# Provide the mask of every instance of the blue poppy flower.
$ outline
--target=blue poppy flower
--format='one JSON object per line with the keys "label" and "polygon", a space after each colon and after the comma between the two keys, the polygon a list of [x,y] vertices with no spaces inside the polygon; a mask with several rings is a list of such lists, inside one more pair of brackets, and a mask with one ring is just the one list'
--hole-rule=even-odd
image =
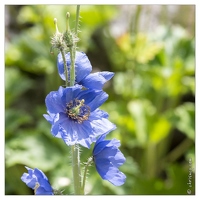
{"label": "blue poppy flower", "polygon": [[44,173],[40,170],[36,168],[34,170],[30,168],[25,166],[25,167],[28,171],[28,173],[24,173],[21,178],[21,179],[26,185],[34,190],[36,196],[37,195],[54,195],[53,190],[48,180],[48,179]]}
{"label": "blue poppy flower", "polygon": [[[76,51],[75,68],[75,72],[76,76],[75,79],[75,84],[78,84],[84,86],[85,88],[101,90],[104,84],[114,76],[114,74],[115,73],[106,71],[93,73],[91,75],[90,72],[92,71],[92,67],[90,62],[88,58],[85,53]],[[59,53],[57,59],[57,65],[59,74],[61,78],[65,81],[66,81],[64,64],[61,53]],[[70,70],[69,70],[71,62],[70,57],[70,53],[66,53],[65,56],[68,68],[68,74],[70,74]],[[68,79],[69,81],[69,76]]]}
{"label": "blue poppy flower", "polygon": [[91,143],[96,141],[96,137],[113,130],[117,127],[108,120],[108,113],[98,109],[99,105],[100,106],[107,100],[108,96],[104,91],[100,90],[82,90],[82,86],[75,86],[64,88],[60,86],[58,91],[54,91],[49,93],[45,99],[47,110],[48,115],[45,114],[43,115],[46,119],[52,125],[51,132],[55,137],[62,138],[67,145],[80,144],[85,147],[90,148]]}
{"label": "blue poppy flower", "polygon": [[102,179],[107,180],[116,186],[120,186],[125,183],[126,178],[125,174],[120,171],[119,171],[118,167],[120,167],[125,161],[126,160],[124,156],[118,148],[120,145],[120,141],[115,139],[109,140],[104,140],[107,134],[103,134],[105,135],[100,136],[96,142],[93,151],[93,159],[95,163],[96,169],[99,174],[102,178]]}

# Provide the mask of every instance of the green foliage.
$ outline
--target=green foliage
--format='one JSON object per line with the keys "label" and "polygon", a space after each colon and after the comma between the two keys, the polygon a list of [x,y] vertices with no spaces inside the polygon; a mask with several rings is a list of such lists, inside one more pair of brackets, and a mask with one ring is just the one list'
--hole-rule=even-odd
{"label": "green foliage", "polygon": [[[117,129],[109,134],[108,138],[118,138],[121,142],[121,150],[127,159],[121,170],[127,175],[127,182],[122,186],[116,188],[108,182],[101,179],[93,166],[91,166],[86,184],[86,191],[90,194],[115,194],[122,195],[127,194],[131,195],[152,194],[187,194],[188,168],[188,159],[192,159],[192,165],[195,166],[195,107],[194,103],[195,89],[195,40],[183,26],[170,25],[158,26],[153,33],[126,30],[121,36],[117,37],[112,35],[109,30],[111,21],[117,19],[120,6],[98,5],[81,5],[81,17],[78,50],[86,52],[95,70],[105,64],[102,68],[116,73],[111,82],[104,87],[110,98],[101,108],[109,113],[109,119],[117,125]],[[75,15],[75,6],[51,5],[39,5],[15,7],[10,5],[5,7],[12,13],[13,9],[18,9],[17,16],[11,16],[17,26],[17,30],[6,29],[8,37],[5,55],[5,120],[6,124],[5,131],[5,194],[33,194],[31,190],[19,179],[26,170],[23,166],[36,167],[44,171],[55,189],[63,189],[65,194],[72,194],[73,189],[71,185],[70,149],[60,140],[52,136],[50,132],[50,126],[41,114],[46,113],[44,101],[46,94],[53,90],[57,90],[58,86],[64,84],[57,73],[56,62],[57,51],[50,55],[50,38],[55,32],[53,19],[57,17],[59,30],[65,30],[65,12],[71,12],[70,24],[72,28]],[[84,163],[92,153],[82,149],[81,159]],[[196,193],[194,180],[195,174],[193,174],[193,183],[192,194]],[[16,35],[11,31],[19,31]]]}

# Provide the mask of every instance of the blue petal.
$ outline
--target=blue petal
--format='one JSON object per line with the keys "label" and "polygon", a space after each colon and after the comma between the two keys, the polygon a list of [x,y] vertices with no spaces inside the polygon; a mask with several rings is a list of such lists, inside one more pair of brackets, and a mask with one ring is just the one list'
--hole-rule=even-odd
{"label": "blue petal", "polygon": [[62,54],[60,52],[57,57],[57,62],[58,72],[61,78],[65,81],[66,81],[65,74],[64,63],[62,58]]}
{"label": "blue petal", "polygon": [[77,97],[82,90],[82,87],[78,85],[70,87],[68,87],[63,89],[63,93],[61,97],[63,102],[65,105],[66,107],[66,103],[68,103],[72,100],[76,98],[77,98]]}
{"label": "blue petal", "polygon": [[35,194],[38,195],[54,195],[52,189],[51,191],[47,191],[42,187],[40,187],[37,189]]}
{"label": "blue petal", "polygon": [[[76,55],[75,62],[75,66],[76,82],[79,82],[84,78],[92,71],[92,67],[90,62],[88,58],[85,53],[76,51]],[[57,63],[58,70],[60,77],[64,80],[66,80],[65,73],[64,65],[61,53],[58,54]],[[70,57],[70,53],[67,53],[65,56],[68,68],[68,70],[69,70],[71,63]]]}
{"label": "blue petal", "polygon": [[[89,75],[89,74],[92,70],[92,66],[88,58],[84,52],[78,52],[77,50],[76,55],[75,62],[76,78],[76,82],[79,82],[88,75]],[[71,64],[71,63],[70,59],[67,60],[69,60],[69,64]],[[69,53],[68,56],[69,57]]]}
{"label": "blue petal", "polygon": [[21,178],[21,180],[25,183],[26,183],[27,186],[33,189],[34,188],[37,181],[37,179],[30,176],[29,174],[25,173],[24,173]]}
{"label": "blue petal", "polygon": [[124,156],[121,152],[121,151],[118,150],[115,156],[110,158],[110,160],[113,164],[114,166],[118,167],[122,165],[123,165],[123,164],[126,160]]}
{"label": "blue petal", "polygon": [[53,190],[48,180],[48,179],[44,173],[40,170],[36,168],[34,170],[30,168],[26,167],[27,171],[28,169],[28,174],[26,173],[23,174],[21,178],[21,180],[27,184],[27,186],[33,189],[35,189],[36,183],[39,183],[39,187],[36,190],[36,194],[46,195],[49,194],[53,195]]}
{"label": "blue petal", "polygon": [[118,167],[120,167],[125,161],[126,160],[124,156],[118,148],[120,145],[120,141],[115,139],[109,140],[104,140],[107,134],[103,134],[105,135],[100,136],[96,142],[96,143],[93,150],[93,156],[96,168],[99,174],[102,178],[102,179],[107,180],[113,184],[117,186],[124,184],[126,177],[123,173],[119,171]]}
{"label": "blue petal", "polygon": [[104,72],[99,72],[101,75],[102,76],[106,79],[106,81],[110,80],[114,75],[114,73],[113,72],[103,71]]}
{"label": "blue petal", "polygon": [[114,76],[114,73],[112,72],[95,72],[97,73],[90,74],[87,76],[80,82],[78,83],[80,84],[87,88],[99,90],[101,90],[104,84]]}
{"label": "blue petal", "polygon": [[97,113],[93,112],[92,114],[91,112],[89,119],[87,119],[91,122],[89,123],[92,123],[92,130],[95,132],[100,132],[99,136],[100,135],[105,134],[111,131],[116,129],[116,125],[112,123],[107,119],[105,118],[101,118],[101,116],[98,120],[97,117],[95,114]]}
{"label": "blue petal", "polygon": [[57,114],[56,114],[53,120],[53,121],[51,129],[51,133],[55,136],[53,137],[62,138],[62,132],[64,131],[62,127],[61,128],[61,123],[67,123],[68,121],[68,117],[65,115],[67,114],[59,113]]}
{"label": "blue petal", "polygon": [[[112,163],[113,166],[118,167],[122,165],[125,161],[126,160],[122,153],[121,152],[116,146],[111,146],[113,147],[104,147],[102,151],[97,153],[99,154],[97,155],[96,156],[96,163],[98,164],[99,161],[97,160],[102,159],[106,158],[109,159],[110,163]],[[104,145],[110,145],[109,143],[113,142],[112,141],[112,139],[110,142],[106,144],[105,142],[107,141],[100,142],[100,143],[104,143]],[[97,151],[99,148],[100,147],[96,146],[95,147],[96,150],[96,147],[98,147]],[[99,164],[101,164],[100,162]]]}
{"label": "blue petal", "polygon": [[107,172],[103,178],[103,179],[107,180],[112,183],[112,184],[116,186],[120,186],[124,184],[126,180],[126,178],[125,174],[120,171],[119,170],[119,169],[114,167],[110,167],[108,172]]}
{"label": "blue petal", "polygon": [[[68,146],[69,145],[73,145],[76,143],[80,144],[85,147],[88,148],[90,148],[90,145],[92,142],[91,138],[97,136],[92,131],[91,123],[90,123],[87,121],[85,121],[81,124],[74,122],[73,120],[67,119],[67,121],[65,120],[60,121],[60,125],[62,126],[63,130],[62,134],[62,138]],[[64,115],[63,118],[64,120]]]}
{"label": "blue petal", "polygon": [[44,114],[43,113],[44,118],[51,124],[53,123],[53,119],[50,115]]}
{"label": "blue petal", "polygon": [[93,115],[96,115],[102,118],[108,118],[109,117],[108,113],[102,110],[98,109],[97,109],[94,111],[92,112],[96,114]]}
{"label": "blue petal", "polygon": [[45,101],[47,109],[50,113],[54,113],[63,112],[63,110],[64,110],[66,106],[62,100],[60,95],[62,87],[61,88],[60,86],[59,91],[54,91],[49,93],[46,98]]}
{"label": "blue petal", "polygon": [[108,158],[108,154],[107,157],[101,158],[96,159],[95,162],[96,168],[99,174],[102,178],[102,179],[107,180],[116,186],[120,186],[120,185],[124,184],[125,180],[126,180],[126,176],[121,172],[119,170],[116,166],[113,166],[109,159],[105,159]]}
{"label": "blue petal", "polygon": [[116,147],[114,148],[120,147],[120,141],[116,139],[113,139],[109,141],[111,142],[106,146],[109,147]]}
{"label": "blue petal", "polygon": [[106,135],[104,134],[100,136],[96,142],[95,147],[93,151],[93,156],[95,156],[101,152],[105,147],[106,149],[106,145],[111,142],[109,141],[111,140],[103,141],[101,140],[105,140],[104,139]]}
{"label": "blue petal", "polygon": [[63,130],[61,134],[62,138],[68,146],[69,145],[73,145],[76,143],[78,143],[87,148],[90,148],[91,143],[95,141],[96,141],[96,137],[103,134],[115,129],[117,127],[112,123],[108,120],[109,119],[99,117],[99,119],[95,114],[95,117],[93,117],[93,112],[90,116],[89,119],[80,124],[75,122],[67,117],[63,114],[61,112],[60,116],[59,123]]}
{"label": "blue petal", "polygon": [[108,98],[108,94],[103,91],[99,90],[100,91],[93,90],[87,89],[89,90],[85,90],[80,93],[77,97],[79,100],[83,99],[85,100],[85,104],[89,106],[90,107],[90,111],[92,112],[102,105]]}
{"label": "blue petal", "polygon": [[34,171],[36,178],[37,176],[38,182],[40,185],[40,187],[44,188],[46,191],[52,191],[52,189],[48,180],[48,179],[44,173],[40,170],[36,168],[35,169]]}

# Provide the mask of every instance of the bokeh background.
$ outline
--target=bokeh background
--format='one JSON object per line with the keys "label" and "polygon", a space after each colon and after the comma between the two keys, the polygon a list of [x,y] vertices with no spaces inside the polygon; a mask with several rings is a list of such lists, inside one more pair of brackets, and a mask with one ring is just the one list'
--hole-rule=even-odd
{"label": "bokeh background", "polygon": [[[93,67],[93,72],[100,71],[110,71],[115,72],[115,77],[105,85],[104,90],[109,94],[109,98],[101,108],[109,113],[109,119],[117,125],[117,129],[108,135],[109,139],[116,138],[121,141],[120,149],[126,157],[126,163],[119,169],[128,176],[125,184],[117,188],[108,182],[102,180],[96,171],[94,165],[90,167],[86,187],[87,193],[95,195],[102,194],[125,195],[176,194],[187,195],[187,189],[191,189],[191,194],[195,194],[195,72],[195,5],[81,5],[80,15],[81,15],[78,50],[86,53]],[[46,113],[45,98],[50,91],[57,90],[60,85],[64,85],[57,72],[56,60],[57,52],[50,54],[50,38],[55,33],[54,18],[58,19],[58,27],[61,32],[65,30],[65,17],[67,11],[71,13],[70,25],[72,30],[74,26],[76,5],[5,5],[5,12],[5,195],[26,195],[33,194],[32,190],[23,183],[20,178],[26,170],[24,166],[41,169],[47,176],[52,186],[57,189],[63,189],[65,194],[73,194],[73,187],[71,183],[72,176],[70,162],[70,148],[61,140],[52,136],[50,132],[50,125],[44,118],[42,114]],[[90,155],[93,149],[87,150],[82,148],[81,161],[85,162]],[[188,186],[190,169],[193,168],[191,183],[192,187]]]}

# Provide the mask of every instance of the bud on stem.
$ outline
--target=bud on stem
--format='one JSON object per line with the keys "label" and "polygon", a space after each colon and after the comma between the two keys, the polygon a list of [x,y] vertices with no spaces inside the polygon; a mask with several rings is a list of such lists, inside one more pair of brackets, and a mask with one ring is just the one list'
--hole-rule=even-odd
{"label": "bud on stem", "polygon": [[66,32],[69,32],[70,30],[69,22],[70,14],[68,11],[66,14]]}

